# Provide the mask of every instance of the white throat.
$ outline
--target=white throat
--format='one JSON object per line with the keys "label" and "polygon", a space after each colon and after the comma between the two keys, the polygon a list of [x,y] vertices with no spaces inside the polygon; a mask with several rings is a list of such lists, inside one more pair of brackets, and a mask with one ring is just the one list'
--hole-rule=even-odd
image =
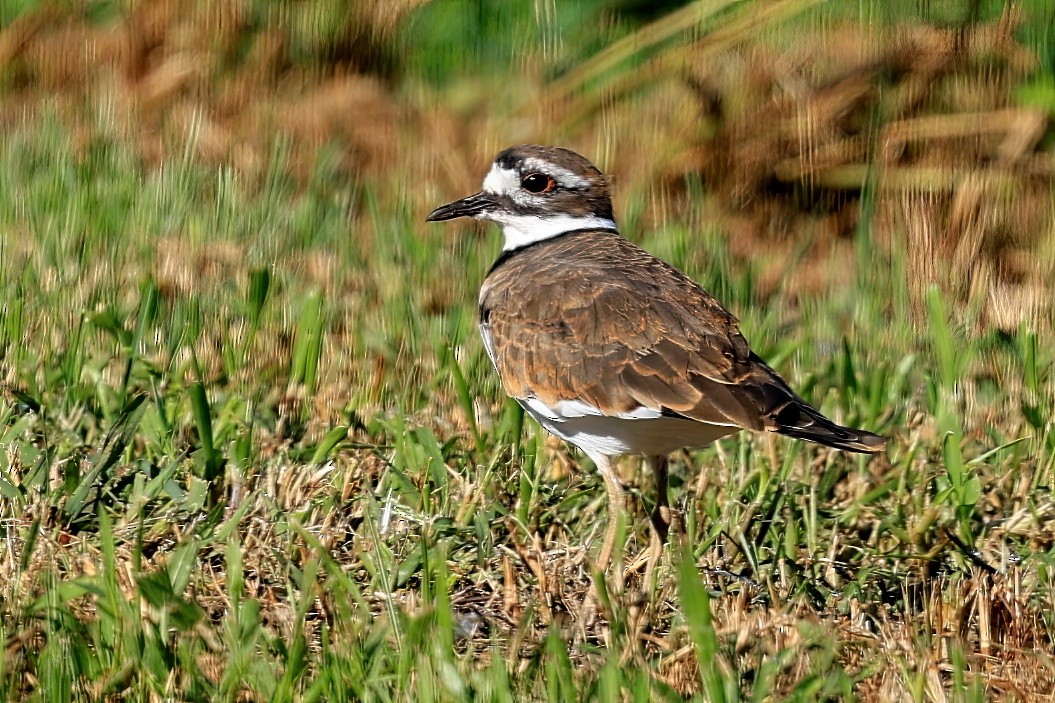
{"label": "white throat", "polygon": [[616,230],[616,225],[612,219],[593,216],[552,215],[547,216],[512,215],[492,213],[487,218],[501,225],[504,237],[503,251],[514,250],[530,244],[560,235],[570,231],[584,229],[603,229]]}

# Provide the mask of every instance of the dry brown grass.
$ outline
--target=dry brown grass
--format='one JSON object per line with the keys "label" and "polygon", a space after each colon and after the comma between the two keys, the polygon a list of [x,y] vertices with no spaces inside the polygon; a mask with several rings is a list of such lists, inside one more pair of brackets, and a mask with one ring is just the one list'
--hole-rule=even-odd
{"label": "dry brown grass", "polygon": [[[777,260],[785,259],[802,240],[813,243],[806,266],[815,276],[793,279],[791,287],[813,295],[840,281],[818,273],[852,270],[852,266],[830,266],[832,255],[851,263],[838,242],[857,233],[862,197],[874,197],[875,219],[871,236],[884,248],[905,248],[909,254],[912,292],[919,299],[930,284],[938,284],[960,300],[977,302],[983,313],[978,325],[1015,329],[1022,321],[1051,320],[1050,296],[1043,293],[1051,278],[1053,155],[1041,142],[1052,126],[1044,111],[1015,105],[1012,88],[1034,69],[1034,58],[1012,37],[1017,18],[1011,13],[998,22],[965,30],[912,26],[889,29],[836,26],[799,33],[790,47],[755,42],[716,57],[704,39],[698,61],[689,48],[676,76],[657,75],[694,96],[696,104],[671,97],[650,109],[666,116],[643,120],[660,128],[645,135],[640,151],[617,161],[617,172],[633,170],[631,164],[652,163],[639,177],[651,183],[664,178],[675,191],[686,173],[699,175],[716,205],[716,217],[728,224],[731,245],[744,256],[778,250]],[[635,133],[628,124],[643,117],[632,109],[625,113],[619,134]],[[870,180],[876,189],[874,196],[864,194]]]}

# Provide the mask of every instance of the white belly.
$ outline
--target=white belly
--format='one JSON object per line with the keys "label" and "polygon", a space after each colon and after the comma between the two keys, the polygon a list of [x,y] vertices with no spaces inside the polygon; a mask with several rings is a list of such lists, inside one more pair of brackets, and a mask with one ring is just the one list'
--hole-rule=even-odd
{"label": "white belly", "polygon": [[587,452],[613,456],[632,454],[643,454],[647,456],[665,455],[685,447],[704,447],[741,429],[734,426],[712,425],[684,419],[662,416],[657,417],[625,418],[588,414],[555,417],[552,411],[545,412],[535,406],[538,402],[522,401],[525,410],[550,432]]}

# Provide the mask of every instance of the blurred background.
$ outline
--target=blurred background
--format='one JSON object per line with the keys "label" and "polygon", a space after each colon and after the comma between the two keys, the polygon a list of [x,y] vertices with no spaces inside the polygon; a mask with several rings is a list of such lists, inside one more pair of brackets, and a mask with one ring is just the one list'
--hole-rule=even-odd
{"label": "blurred background", "polygon": [[[4,121],[15,132],[29,120],[52,120],[70,135],[77,157],[116,141],[140,162],[156,167],[189,159],[259,183],[281,160],[303,186],[315,177],[337,188],[350,183],[420,203],[473,188],[491,155],[507,144],[536,140],[567,144],[588,154],[618,178],[624,215],[660,223],[705,199],[738,255],[786,246],[794,239],[811,241],[806,258],[825,258],[867,227],[887,249],[896,238],[914,258],[913,274],[985,300],[994,323],[1014,328],[1017,316],[1048,310],[1039,288],[1052,274],[1038,259],[1050,260],[1050,124],[1054,101],[1051,9],[1044,2],[742,3],[643,2],[600,0],[573,3],[440,1],[162,2],[5,3],[3,11]],[[358,198],[348,216],[364,217],[364,203]],[[826,284],[805,274],[805,292]],[[765,271],[764,288],[775,286],[776,271]]]}
{"label": "blurred background", "polygon": [[[438,228],[422,221],[434,206],[476,191],[497,151],[528,141],[575,148],[613,177],[617,221],[626,236],[693,275],[740,318],[751,345],[829,414],[892,436],[891,454],[866,464],[745,436],[678,459],[674,480],[700,567],[741,600],[722,600],[718,675],[759,696],[847,692],[880,700],[1051,692],[1051,636],[1052,472],[1055,467],[1051,335],[1055,309],[1055,10],[1047,0],[656,0],[149,0],[5,0],[0,3],[0,476],[5,658],[0,680],[10,698],[75,685],[90,693],[197,691],[200,697],[365,696],[326,655],[390,673],[411,665],[362,644],[400,636],[428,602],[457,622],[459,654],[427,647],[431,624],[420,628],[422,661],[474,688],[484,641],[525,662],[522,680],[485,679],[530,698],[572,671],[542,642],[588,590],[590,536],[603,515],[598,480],[505,400],[475,332],[476,289],[501,246],[498,233],[473,222]],[[708,686],[708,661],[665,657],[685,643],[676,579],[667,573],[645,657],[624,672],[687,694]],[[601,654],[574,644],[577,682],[607,680]],[[633,628],[610,611],[614,629],[589,631],[614,649]],[[434,549],[449,554],[439,606],[429,560]],[[643,508],[631,516],[627,550],[647,546]],[[141,633],[140,650],[120,649],[113,629]],[[100,592],[130,606],[113,611],[84,604]],[[882,658],[876,632],[913,653]],[[424,675],[414,685],[450,691],[446,674]],[[157,612],[182,616],[169,639]],[[281,642],[303,642],[299,660]]]}

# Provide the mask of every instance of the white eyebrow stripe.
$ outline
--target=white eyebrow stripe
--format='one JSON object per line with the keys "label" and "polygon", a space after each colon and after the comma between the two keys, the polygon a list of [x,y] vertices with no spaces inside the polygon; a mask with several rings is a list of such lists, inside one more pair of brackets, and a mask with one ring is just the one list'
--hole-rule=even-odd
{"label": "white eyebrow stripe", "polygon": [[590,185],[590,181],[571,171],[555,165],[551,163],[534,157],[528,157],[523,160],[524,172],[537,171],[547,175],[551,176],[563,186],[569,188],[584,188]]}

